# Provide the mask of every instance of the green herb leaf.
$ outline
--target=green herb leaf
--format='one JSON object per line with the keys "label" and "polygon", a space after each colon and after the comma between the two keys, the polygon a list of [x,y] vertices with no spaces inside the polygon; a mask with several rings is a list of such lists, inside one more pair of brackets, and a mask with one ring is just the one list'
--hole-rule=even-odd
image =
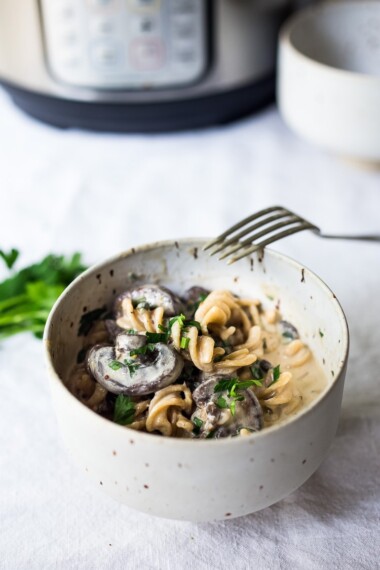
{"label": "green herb leaf", "polygon": [[135,405],[129,396],[118,395],[115,402],[114,415],[113,420],[117,423],[123,425],[127,425],[132,423],[134,419],[135,413]]}
{"label": "green herb leaf", "polygon": [[[13,335],[28,331],[32,332],[37,338],[41,338],[44,330],[46,320],[53,305],[58,297],[70,282],[86,268],[82,265],[80,254],[74,254],[70,259],[62,256],[49,255],[40,262],[29,266],[17,272],[0,284],[0,341]],[[16,250],[0,257],[6,258],[11,265],[16,261]]]}
{"label": "green herb leaf", "polygon": [[217,399],[216,404],[219,408],[224,409],[228,407],[227,401],[221,396]]}
{"label": "green herb leaf", "polygon": [[250,379],[250,380],[238,382],[238,389],[241,390],[247,389],[254,385],[260,387],[262,387],[263,383],[262,381],[254,379]]}
{"label": "green herb leaf", "polygon": [[214,389],[214,393],[226,391],[230,391],[233,387],[239,380],[239,379],[235,377],[236,378],[228,378],[220,380],[215,386]]}
{"label": "green herb leaf", "polygon": [[189,345],[190,342],[190,338],[182,336],[180,343],[180,348],[185,349],[187,349]]}
{"label": "green herb leaf", "polygon": [[195,427],[194,428],[193,432],[196,436],[197,435],[199,434],[204,422],[199,418],[197,417],[193,417],[193,420],[192,420]]}
{"label": "green herb leaf", "polygon": [[131,378],[135,373],[137,369],[138,369],[140,365],[136,363],[132,360],[129,360],[125,359],[124,361],[124,365],[128,368]]}
{"label": "green herb leaf", "polygon": [[117,360],[112,360],[108,365],[111,369],[116,371],[124,367],[124,364],[121,362]]}
{"label": "green herb leaf", "polygon": [[201,331],[201,326],[199,322],[194,320],[187,320],[185,321],[185,325],[186,327],[195,326],[198,330],[200,333]]}
{"label": "green herb leaf", "polygon": [[192,420],[195,426],[199,428],[201,428],[202,427],[204,422],[199,418],[194,416],[193,420]]}
{"label": "green herb leaf", "polygon": [[322,339],[324,337],[324,333],[319,329],[319,334]]}
{"label": "green herb leaf", "polygon": [[4,261],[8,269],[12,269],[15,263],[19,256],[19,251],[16,249],[12,248],[8,253],[2,250],[0,250],[0,256]]}
{"label": "green herb leaf", "polygon": [[185,315],[181,314],[180,315],[173,317],[169,320],[169,322],[168,327],[170,331],[174,324],[178,322],[181,329],[182,328],[183,328],[186,318]]}
{"label": "green herb leaf", "polygon": [[146,352],[153,352],[156,348],[155,344],[151,343],[149,343],[139,348],[131,350],[130,352],[130,356],[144,355],[148,353]]}
{"label": "green herb leaf", "polygon": [[271,385],[278,381],[280,377],[281,372],[280,369],[280,365],[278,365],[274,368],[273,369],[273,380],[270,385]]}
{"label": "green herb leaf", "polygon": [[232,416],[235,416],[236,410],[236,400],[233,400],[230,404],[230,409]]}
{"label": "green herb leaf", "polygon": [[168,334],[166,333],[154,333],[146,332],[146,338],[147,336],[148,343],[167,343],[168,339]]}

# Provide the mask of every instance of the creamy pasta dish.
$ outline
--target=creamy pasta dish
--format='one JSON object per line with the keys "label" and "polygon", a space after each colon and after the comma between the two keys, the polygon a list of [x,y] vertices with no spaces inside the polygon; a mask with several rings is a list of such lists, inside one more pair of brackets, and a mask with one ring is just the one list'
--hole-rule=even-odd
{"label": "creamy pasta dish", "polygon": [[90,409],[115,422],[133,429],[166,436],[204,439],[247,435],[279,422],[308,404],[323,390],[326,381],[309,348],[302,340],[294,325],[282,319],[279,307],[265,307],[260,299],[241,298],[226,290],[208,291],[200,287],[191,287],[181,298],[164,287],[148,284],[129,289],[116,298],[112,312],[107,314],[100,310],[92,311],[82,323],[85,342],[78,356],[78,361],[68,380],[69,390]]}

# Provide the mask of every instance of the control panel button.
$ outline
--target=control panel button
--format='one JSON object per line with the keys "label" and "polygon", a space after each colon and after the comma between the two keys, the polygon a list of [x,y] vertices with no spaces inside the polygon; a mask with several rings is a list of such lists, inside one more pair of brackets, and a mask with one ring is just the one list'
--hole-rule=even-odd
{"label": "control panel button", "polygon": [[120,47],[116,45],[111,43],[105,43],[99,42],[94,45],[93,46],[91,51],[92,55],[92,59],[95,65],[101,68],[106,69],[113,68],[119,64],[121,60],[121,52]]}
{"label": "control panel button", "polygon": [[49,70],[55,78],[74,86],[83,86],[96,89],[109,88],[140,89],[158,89],[189,84],[197,80],[207,65],[207,43],[205,38],[207,27],[207,14],[205,0],[40,0],[44,31],[46,56]]}
{"label": "control panel button", "polygon": [[90,24],[90,30],[93,36],[102,36],[100,37],[108,36],[112,36],[115,31],[115,26],[113,20],[108,19],[100,17],[101,18],[94,19]]}
{"label": "control panel button", "polygon": [[191,14],[195,12],[196,8],[194,0],[172,0],[172,9],[173,13]]}
{"label": "control panel button", "polygon": [[134,68],[140,70],[154,70],[160,68],[164,62],[164,49],[162,41],[159,39],[153,38],[151,39],[138,39],[133,42],[131,46],[130,60]]}
{"label": "control panel button", "polygon": [[87,0],[87,1],[91,8],[96,8],[100,9],[107,8],[116,8],[118,5],[119,0]]}
{"label": "control panel button", "polygon": [[172,21],[172,30],[175,37],[186,39],[190,39],[196,36],[196,27],[193,16],[185,15],[180,14],[182,15],[177,15],[173,16]]}
{"label": "control panel button", "polygon": [[130,5],[134,10],[151,12],[152,11],[157,11],[160,7],[160,0],[130,0]]}

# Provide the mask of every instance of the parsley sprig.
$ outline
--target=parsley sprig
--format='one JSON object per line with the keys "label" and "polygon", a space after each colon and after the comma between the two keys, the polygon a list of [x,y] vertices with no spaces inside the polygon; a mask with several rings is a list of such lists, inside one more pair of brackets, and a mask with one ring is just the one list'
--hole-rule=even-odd
{"label": "parsley sprig", "polygon": [[52,307],[56,300],[70,282],[86,269],[81,260],[81,255],[77,253],[70,257],[54,255],[48,255],[41,261],[18,271],[13,270],[19,255],[19,251],[13,248],[8,252],[0,251],[0,257],[11,272],[9,277],[0,284],[0,341],[6,338],[23,332],[30,331],[38,338],[42,337],[46,321]]}
{"label": "parsley sprig", "polygon": [[116,371],[122,368],[127,368],[129,371],[131,377],[133,376],[140,365],[132,360],[128,359],[124,359],[124,361],[123,362],[116,360],[111,361],[108,366],[113,370]]}
{"label": "parsley sprig", "polygon": [[134,420],[135,414],[135,405],[129,396],[122,395],[118,395],[115,402],[114,414],[113,421],[121,425],[127,425],[131,424]]}

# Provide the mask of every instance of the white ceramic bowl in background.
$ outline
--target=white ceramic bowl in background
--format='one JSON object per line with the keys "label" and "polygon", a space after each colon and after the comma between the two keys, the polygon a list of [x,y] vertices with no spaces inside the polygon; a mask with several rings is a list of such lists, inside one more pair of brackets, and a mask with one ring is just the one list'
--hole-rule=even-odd
{"label": "white ceramic bowl in background", "polygon": [[301,136],[335,153],[351,158],[372,162],[380,162],[380,1],[332,1],[301,11],[286,23],[280,35],[277,94],[280,111],[287,124]]}
{"label": "white ceramic bowl in background", "polygon": [[[232,266],[228,266],[202,252],[203,241],[185,240],[177,242],[164,242],[133,249],[86,271],[69,286],[54,306],[46,327],[44,340],[56,413],[64,442],[79,467],[101,489],[119,501],[139,510],[159,516],[183,520],[206,521],[240,516],[269,506],[295,490],[314,473],[327,453],[337,428],[348,353],[348,330],[343,312],[335,296],[317,276],[294,261],[278,253],[267,250],[261,263],[257,258],[244,259]],[[230,289],[237,294],[265,299],[267,294],[280,301],[283,315],[298,327],[301,335],[311,347],[326,375],[328,386],[312,405],[280,426],[273,426],[250,436],[216,440],[175,439],[135,431],[108,421],[85,407],[65,387],[64,382],[82,344],[77,332],[82,313],[106,305],[111,308],[114,296],[136,282],[136,275],[140,282],[155,282],[166,286],[178,293],[195,284],[210,288]]]}

